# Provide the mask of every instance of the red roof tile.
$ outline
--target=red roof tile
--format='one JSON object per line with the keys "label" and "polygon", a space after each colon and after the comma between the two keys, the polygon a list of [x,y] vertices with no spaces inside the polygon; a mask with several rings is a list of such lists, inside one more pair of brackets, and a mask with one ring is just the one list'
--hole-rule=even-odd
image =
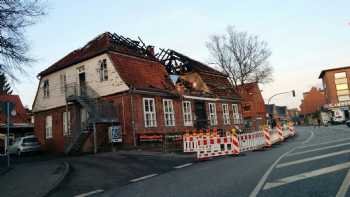
{"label": "red roof tile", "polygon": [[174,91],[174,86],[168,74],[163,65],[156,61],[149,60],[122,54],[114,52],[109,52],[110,57],[118,72],[123,80],[129,85],[131,85],[137,88],[152,88],[164,90]]}

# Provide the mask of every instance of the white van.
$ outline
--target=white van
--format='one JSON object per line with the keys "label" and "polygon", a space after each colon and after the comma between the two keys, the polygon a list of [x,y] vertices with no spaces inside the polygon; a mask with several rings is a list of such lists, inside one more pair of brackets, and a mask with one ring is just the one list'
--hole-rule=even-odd
{"label": "white van", "polygon": [[334,114],[332,118],[333,122],[336,123],[343,123],[345,120],[345,115],[343,111],[339,109],[335,109],[337,110],[333,110]]}

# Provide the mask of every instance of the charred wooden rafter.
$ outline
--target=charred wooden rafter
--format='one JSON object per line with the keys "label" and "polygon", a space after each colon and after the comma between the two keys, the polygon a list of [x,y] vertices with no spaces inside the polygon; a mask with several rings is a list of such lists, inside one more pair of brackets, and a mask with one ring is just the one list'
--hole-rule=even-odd
{"label": "charred wooden rafter", "polygon": [[112,35],[111,33],[112,43],[112,48],[118,49],[119,47],[123,47],[127,49],[131,52],[135,53],[140,56],[144,56],[152,58],[154,58],[154,51],[153,46],[149,45],[147,47],[143,41],[142,41],[140,37],[138,37],[139,41],[133,40],[129,38],[113,33]]}
{"label": "charred wooden rafter", "polygon": [[160,51],[157,55],[156,53],[156,58],[165,66],[168,73],[171,74],[175,74],[177,75],[188,72],[192,70],[191,62],[192,60],[186,56],[175,51],[170,49],[164,50],[166,49],[160,49]]}

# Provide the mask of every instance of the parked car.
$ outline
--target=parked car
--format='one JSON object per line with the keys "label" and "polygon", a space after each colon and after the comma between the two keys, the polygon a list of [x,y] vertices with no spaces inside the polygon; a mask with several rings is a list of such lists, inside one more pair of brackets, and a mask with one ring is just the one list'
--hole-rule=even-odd
{"label": "parked car", "polygon": [[350,127],[350,120],[348,120],[345,122],[348,127]]}
{"label": "parked car", "polygon": [[37,138],[33,135],[29,135],[29,136],[20,137],[16,139],[15,143],[10,146],[8,151],[9,151],[10,154],[15,154],[20,155],[24,153],[37,152],[38,152],[42,149],[40,149],[40,144]]}

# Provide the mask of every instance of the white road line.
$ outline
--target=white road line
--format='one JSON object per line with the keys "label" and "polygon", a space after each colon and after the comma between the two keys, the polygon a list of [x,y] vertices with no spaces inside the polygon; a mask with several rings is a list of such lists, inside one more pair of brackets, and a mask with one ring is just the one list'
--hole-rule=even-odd
{"label": "white road line", "polygon": [[89,192],[77,195],[73,196],[76,197],[85,197],[96,194],[104,192],[104,190],[103,189],[99,189],[97,190],[96,190]]}
{"label": "white road line", "polygon": [[345,162],[347,163],[344,163],[316,170],[291,176],[277,180],[272,182],[266,183],[263,189],[265,190],[284,185],[301,180],[302,180],[313,177],[334,172],[345,169],[350,168],[350,162]]}
{"label": "white road line", "polygon": [[150,178],[159,175],[157,174],[151,174],[149,175],[148,175],[141,177],[130,180],[130,182],[136,182]]}
{"label": "white road line", "polygon": [[349,170],[346,175],[341,186],[338,191],[336,195],[336,197],[345,197],[349,187],[350,183],[350,170]]}
{"label": "white road line", "polygon": [[287,157],[292,156],[303,154],[312,152],[316,152],[317,151],[329,149],[343,146],[348,145],[350,145],[350,141],[349,143],[337,144],[338,145],[328,146],[324,147],[310,150],[298,152],[292,153],[288,155],[287,156]]}
{"label": "white road line", "polygon": [[176,169],[184,168],[185,167],[190,166],[194,163],[188,163],[181,165],[173,167]]}
{"label": "white road line", "polygon": [[[291,152],[292,152],[298,147],[295,147],[280,156],[270,167],[265,173],[249,196],[250,197],[256,197],[266,181],[269,175],[278,163],[283,157]],[[312,130],[310,136],[301,144],[304,144],[310,141],[314,136],[314,134]]]}
{"label": "white road line", "polygon": [[307,148],[309,147],[322,145],[335,143],[338,142],[350,140],[350,138],[343,138],[343,139],[331,141],[321,143],[317,144],[312,144],[298,147],[297,149]]}
{"label": "white road line", "polygon": [[343,154],[350,153],[350,149],[345,150],[336,152],[323,155],[312,157],[304,159],[288,162],[277,165],[276,168],[280,168],[293,165],[307,162],[316,160],[325,158],[334,156]]}

